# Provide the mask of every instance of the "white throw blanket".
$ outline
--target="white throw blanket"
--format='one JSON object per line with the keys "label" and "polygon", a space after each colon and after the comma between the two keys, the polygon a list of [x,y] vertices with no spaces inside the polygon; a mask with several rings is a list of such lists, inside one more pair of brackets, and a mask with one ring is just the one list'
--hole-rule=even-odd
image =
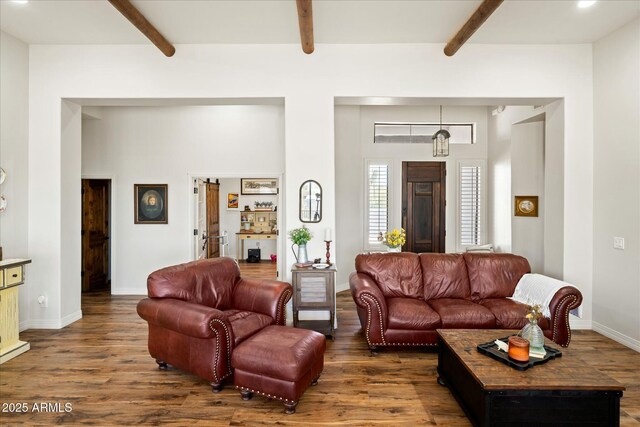
{"label": "white throw blanket", "polygon": [[549,305],[556,292],[561,288],[566,286],[570,286],[568,283],[546,276],[539,274],[525,274],[519,281],[511,298],[512,300],[529,305],[540,305],[543,316],[549,318],[551,317]]}

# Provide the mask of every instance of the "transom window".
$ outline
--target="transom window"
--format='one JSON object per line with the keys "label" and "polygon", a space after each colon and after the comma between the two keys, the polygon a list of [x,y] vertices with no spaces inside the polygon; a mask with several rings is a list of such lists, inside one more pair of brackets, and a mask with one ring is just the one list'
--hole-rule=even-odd
{"label": "transom window", "polygon": [[[379,123],[374,123],[374,143],[433,143],[432,137],[441,127],[439,123],[400,123],[383,122]],[[475,123],[443,123],[442,128],[450,132],[451,136],[449,143],[453,144],[471,144],[475,143]]]}

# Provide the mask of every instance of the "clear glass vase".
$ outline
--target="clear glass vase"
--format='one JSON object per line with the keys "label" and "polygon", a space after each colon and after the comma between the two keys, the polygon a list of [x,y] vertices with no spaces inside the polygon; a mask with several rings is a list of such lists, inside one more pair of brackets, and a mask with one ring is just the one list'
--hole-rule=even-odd
{"label": "clear glass vase", "polygon": [[542,330],[537,323],[537,319],[533,319],[517,334],[526,339],[530,342],[530,347],[536,349],[544,349],[544,335]]}

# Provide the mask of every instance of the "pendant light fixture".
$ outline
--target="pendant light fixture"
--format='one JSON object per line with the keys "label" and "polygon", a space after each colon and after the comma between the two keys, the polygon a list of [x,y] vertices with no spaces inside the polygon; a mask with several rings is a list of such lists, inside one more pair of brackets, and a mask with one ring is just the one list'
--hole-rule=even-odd
{"label": "pendant light fixture", "polygon": [[440,130],[435,133],[432,137],[433,141],[433,157],[447,157],[449,154],[449,145],[450,133],[446,130],[442,129],[442,105],[440,105]]}

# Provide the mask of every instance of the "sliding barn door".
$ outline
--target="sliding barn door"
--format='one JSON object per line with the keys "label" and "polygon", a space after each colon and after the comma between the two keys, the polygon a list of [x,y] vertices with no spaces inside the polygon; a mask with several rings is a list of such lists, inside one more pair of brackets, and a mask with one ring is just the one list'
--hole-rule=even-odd
{"label": "sliding barn door", "polygon": [[402,250],[415,253],[428,252],[445,252],[445,218],[446,196],[446,162],[403,162],[402,175],[403,198],[402,203],[403,228],[406,230],[407,240]]}
{"label": "sliding barn door", "polygon": [[220,256],[220,231],[219,222],[220,218],[219,211],[219,183],[207,183],[206,186],[207,189],[206,194],[207,226],[208,244],[207,258],[215,258]]}

